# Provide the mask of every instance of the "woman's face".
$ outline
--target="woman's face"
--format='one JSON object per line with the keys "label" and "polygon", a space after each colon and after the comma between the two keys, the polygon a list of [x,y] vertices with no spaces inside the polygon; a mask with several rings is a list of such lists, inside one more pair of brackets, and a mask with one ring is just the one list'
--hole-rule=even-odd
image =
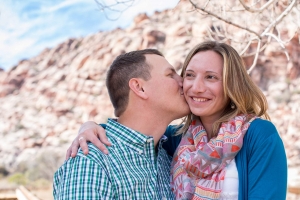
{"label": "woman's face", "polygon": [[189,106],[192,113],[197,116],[200,116],[201,120],[205,120],[206,119],[215,121],[220,118],[223,111],[228,103],[228,99],[224,96],[222,76],[223,72],[223,59],[220,55],[213,51],[202,51],[194,55],[190,61],[186,69],[184,76],[183,89],[186,100]]}

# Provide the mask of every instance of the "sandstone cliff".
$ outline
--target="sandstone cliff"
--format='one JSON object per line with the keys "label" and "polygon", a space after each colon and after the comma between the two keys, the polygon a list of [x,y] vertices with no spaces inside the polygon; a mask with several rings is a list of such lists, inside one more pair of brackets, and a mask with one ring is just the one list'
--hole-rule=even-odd
{"label": "sandstone cliff", "polygon": [[[115,57],[121,53],[137,49],[152,48],[157,48],[164,53],[167,59],[179,70],[188,51],[196,44],[205,39],[206,31],[205,27],[210,25],[211,21],[205,18],[199,19],[198,15],[190,15],[186,6],[182,6],[175,9],[157,13],[150,17],[144,14],[137,16],[131,27],[124,29],[118,29],[108,32],[101,32],[82,38],[72,38],[51,49],[46,49],[37,56],[29,59],[20,61],[18,65],[7,71],[0,71],[0,166],[4,166],[13,172],[22,166],[31,167],[37,160],[47,157],[49,165],[45,166],[52,173],[61,164],[67,148],[76,135],[81,123],[90,120],[105,122],[107,117],[113,117],[113,110],[110,104],[105,85],[105,76],[107,68]],[[300,69],[300,54],[299,36],[296,35],[286,48],[292,60],[288,61],[283,53],[277,50],[276,45],[272,43],[265,52],[260,55],[257,66],[251,74],[252,78],[261,88],[267,96],[270,107],[269,112],[285,144],[290,169],[295,169],[300,166],[300,121]],[[293,170],[293,176],[300,176],[299,171]],[[250,60],[245,60],[247,64]]]}

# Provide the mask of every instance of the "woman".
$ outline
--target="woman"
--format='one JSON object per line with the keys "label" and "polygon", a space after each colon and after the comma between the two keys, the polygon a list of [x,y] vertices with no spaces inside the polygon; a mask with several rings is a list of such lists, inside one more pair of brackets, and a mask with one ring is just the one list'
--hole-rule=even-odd
{"label": "woman", "polygon": [[[186,118],[185,125],[178,130],[172,126],[165,131],[170,140],[165,147],[169,154],[173,155],[174,149],[178,146],[173,158],[171,177],[171,187],[176,195],[176,199],[285,199],[287,183],[287,163],[283,144],[273,124],[265,119],[269,119],[267,112],[267,103],[263,94],[250,78],[239,54],[230,46],[223,43],[211,42],[203,42],[192,49],[185,60],[181,75],[184,79],[183,86],[183,91],[191,112]],[[89,124],[84,128],[90,130],[80,134],[80,140],[95,140],[95,135],[88,131],[94,131],[99,127],[95,124]],[[72,147],[77,149],[77,138]],[[182,141],[178,135],[183,134]]]}

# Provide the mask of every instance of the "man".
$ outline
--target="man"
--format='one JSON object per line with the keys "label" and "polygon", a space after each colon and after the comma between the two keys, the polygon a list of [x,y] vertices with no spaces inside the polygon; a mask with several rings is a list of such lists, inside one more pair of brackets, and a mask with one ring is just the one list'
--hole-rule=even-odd
{"label": "man", "polygon": [[182,79],[175,71],[159,51],[152,49],[146,49],[144,50],[131,52],[121,55],[114,60],[107,74],[107,79],[106,83],[110,98],[115,110],[115,114],[118,118],[117,120],[109,119],[106,126],[106,133],[112,145],[108,147],[109,154],[105,154],[91,144],[89,144],[89,154],[85,156],[81,149],[75,158],[67,160],[54,175],[54,196],[55,200],[62,199],[174,199],[170,186],[170,170],[171,158],[163,148],[162,150],[162,143],[167,140],[163,135],[168,125],[174,120],[182,117],[188,114],[189,110],[188,106],[185,101],[182,90]]}

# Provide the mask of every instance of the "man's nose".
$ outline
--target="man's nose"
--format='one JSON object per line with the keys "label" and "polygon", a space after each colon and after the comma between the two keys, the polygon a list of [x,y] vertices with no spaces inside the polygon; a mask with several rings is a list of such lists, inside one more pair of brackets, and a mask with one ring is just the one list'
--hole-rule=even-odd
{"label": "man's nose", "polygon": [[178,75],[178,83],[180,86],[181,88],[183,85],[183,78],[182,77]]}

